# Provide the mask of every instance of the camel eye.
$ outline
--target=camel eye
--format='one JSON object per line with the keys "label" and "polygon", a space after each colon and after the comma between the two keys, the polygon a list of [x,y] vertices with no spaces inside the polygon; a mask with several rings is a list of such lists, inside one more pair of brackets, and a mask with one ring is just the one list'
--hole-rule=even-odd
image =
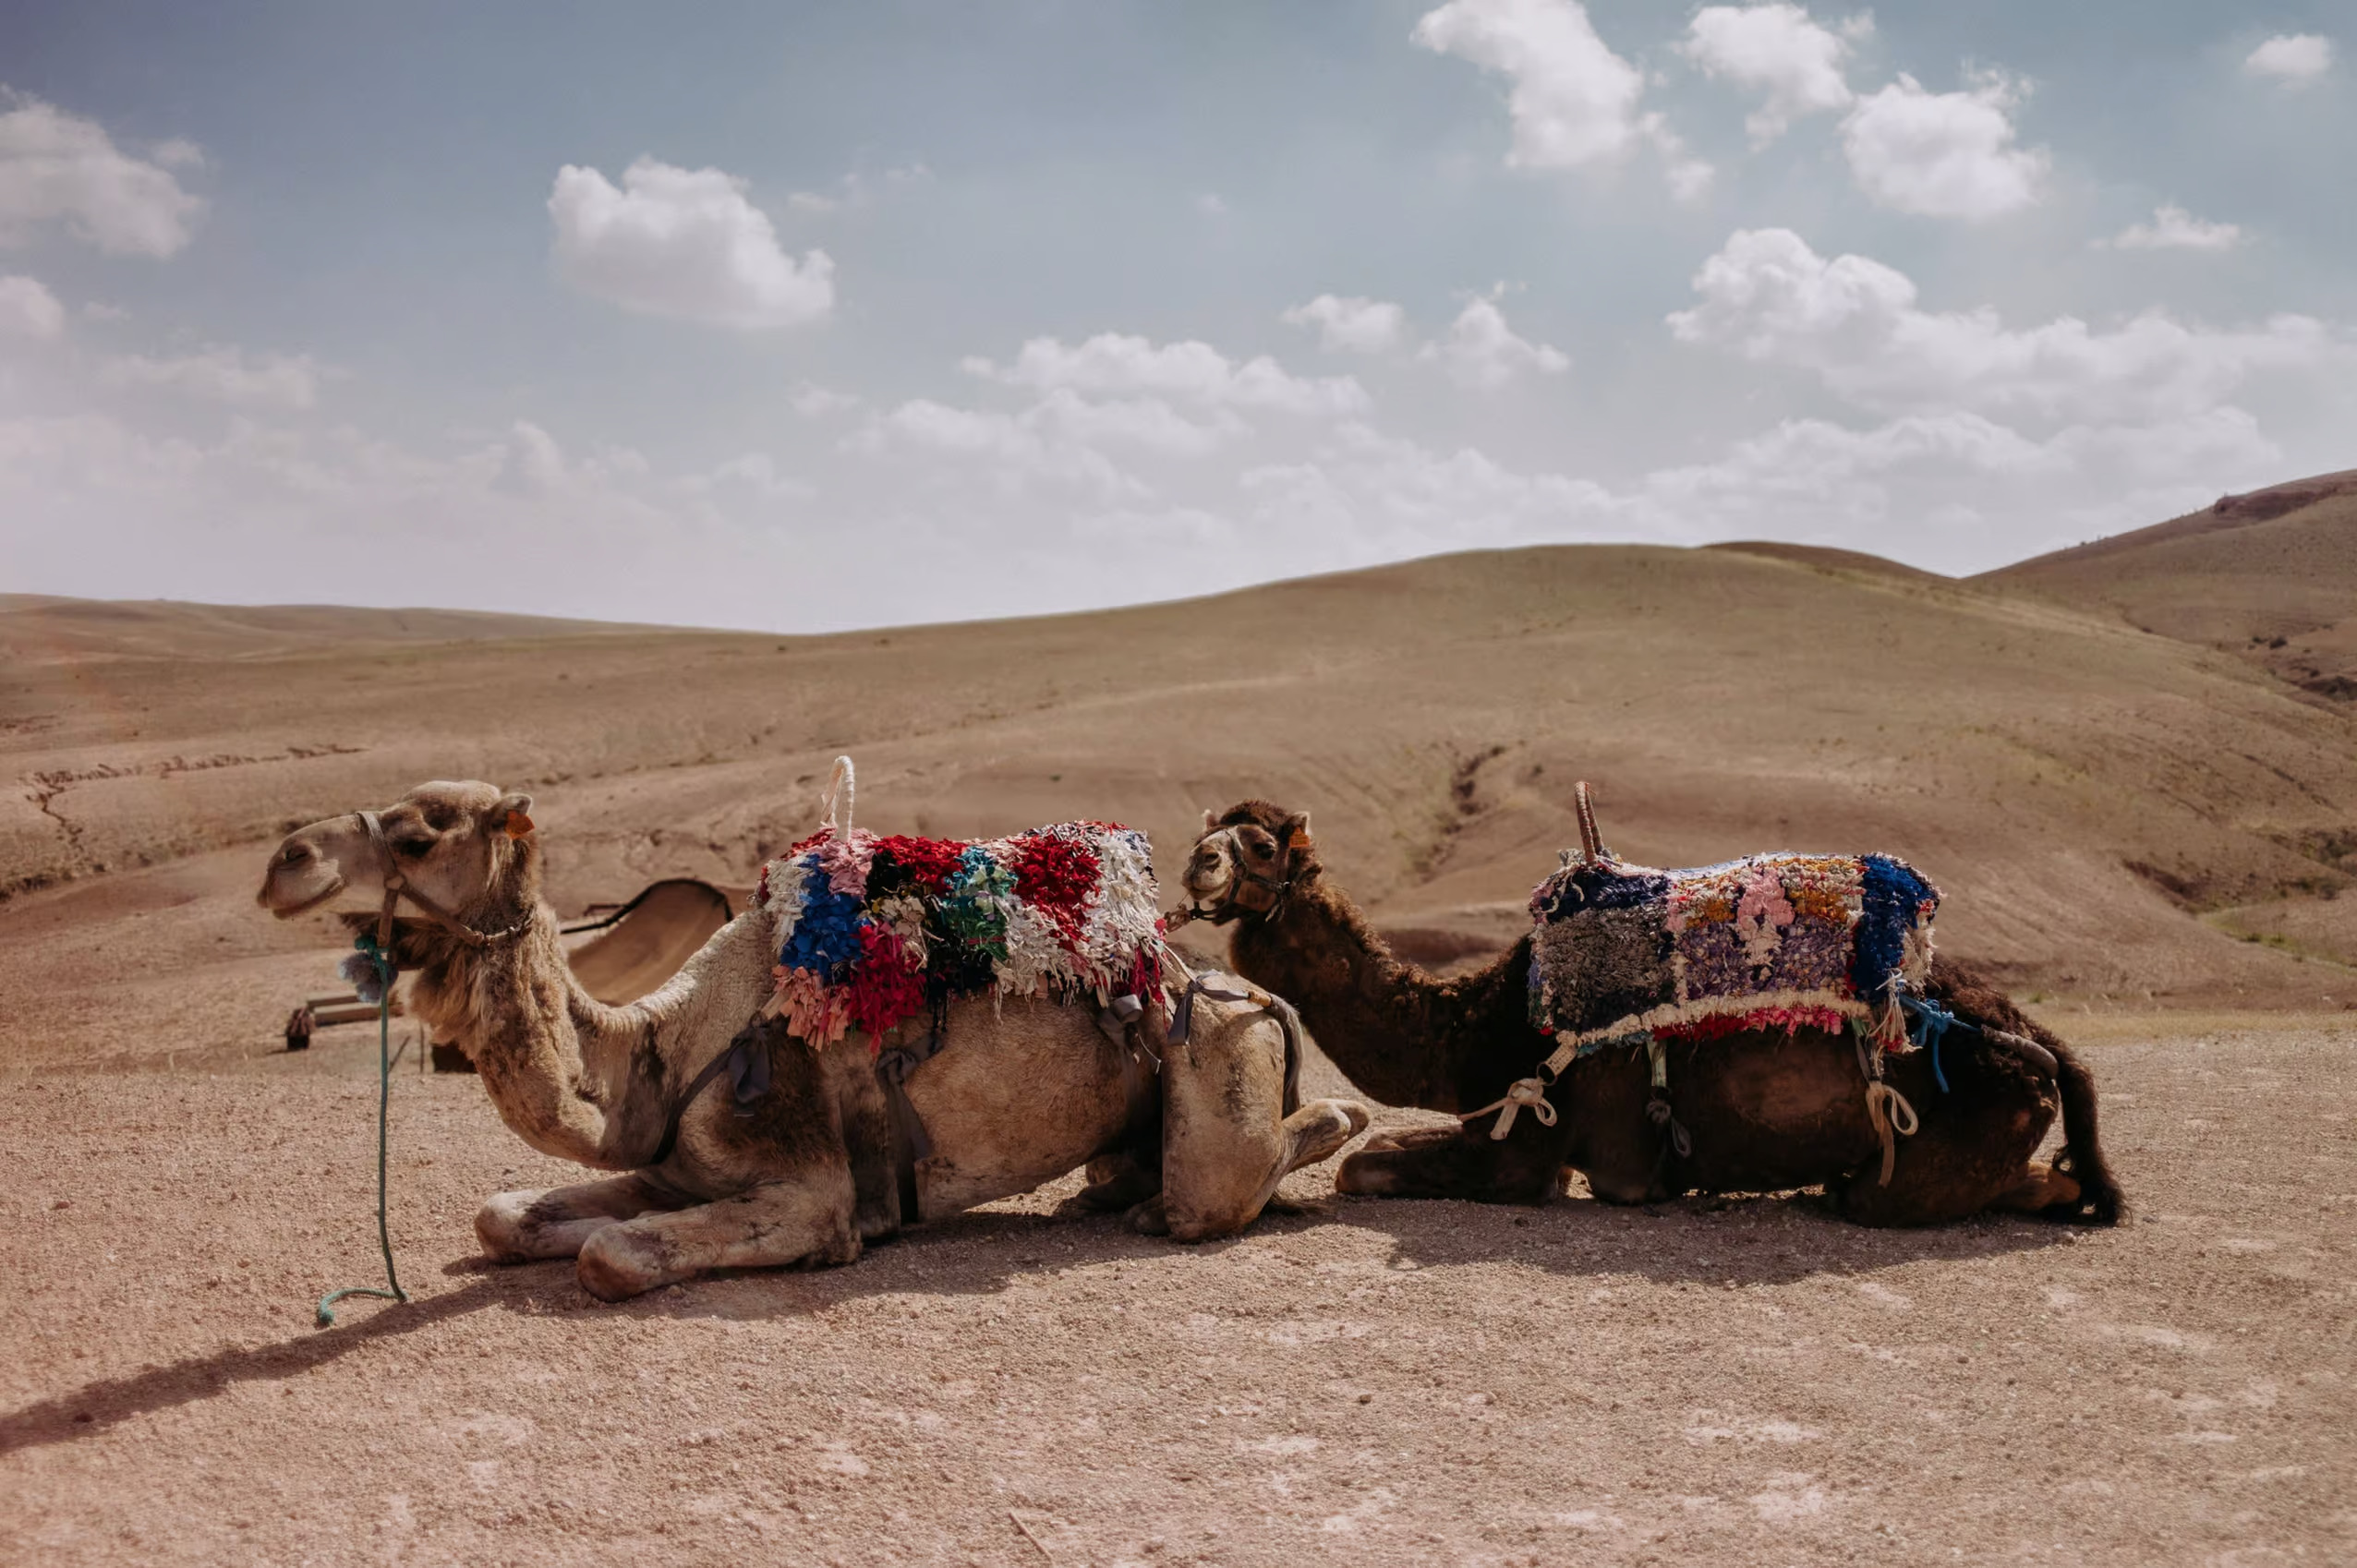
{"label": "camel eye", "polygon": [[415,858],[423,856],[433,848],[435,841],[432,838],[404,838],[393,841],[392,846],[395,852],[405,857]]}

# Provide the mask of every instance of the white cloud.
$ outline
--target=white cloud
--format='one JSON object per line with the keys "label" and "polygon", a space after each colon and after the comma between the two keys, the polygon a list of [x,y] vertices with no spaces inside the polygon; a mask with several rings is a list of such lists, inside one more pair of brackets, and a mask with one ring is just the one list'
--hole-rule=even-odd
{"label": "white cloud", "polygon": [[1070,345],[1052,337],[1025,341],[1013,362],[1003,368],[982,357],[961,362],[969,373],[1003,383],[1046,392],[1060,388],[1093,393],[1155,392],[1239,408],[1321,416],[1351,414],[1368,405],[1365,391],[1351,377],[1296,378],[1265,355],[1239,364],[1199,339],[1156,344],[1143,337],[1107,332]]}
{"label": "white cloud", "polygon": [[798,385],[791,395],[790,404],[796,414],[806,418],[817,418],[864,406],[864,399],[805,381]]}
{"label": "white cloud", "polygon": [[2242,65],[2248,74],[2273,78],[2283,86],[2303,86],[2323,77],[2332,66],[2336,50],[2331,39],[2315,34],[2287,34],[2269,37],[2252,51]]}
{"label": "white cloud", "polygon": [[1549,375],[1561,373],[1568,368],[1568,356],[1550,345],[1533,343],[1514,333],[1493,298],[1476,298],[1469,303],[1456,320],[1444,340],[1426,345],[1419,358],[1439,362],[1459,385],[1479,390],[1495,390],[1525,371]]}
{"label": "white cloud", "polygon": [[1317,327],[1323,349],[1378,355],[1399,347],[1406,339],[1406,314],[1399,305],[1359,296],[1339,296],[1325,293],[1305,304],[1284,310],[1281,319],[1287,324]]}
{"label": "white cloud", "polygon": [[1855,254],[1826,260],[1788,229],[1735,232],[1693,280],[1701,302],[1667,319],[1678,340],[1725,347],[1753,360],[1811,370],[1838,394],[1864,407],[1887,410],[1947,408],[2005,411],[2076,423],[2133,422],[2188,416],[2211,407],[2251,374],[2261,369],[2312,368],[2348,357],[2348,350],[2313,319],[2279,315],[2257,330],[2217,331],[2186,325],[2151,311],[2106,332],[2068,316],[2025,330],[2007,329],[1993,311],[1928,312],[1918,308],[1916,284],[1897,270]]}
{"label": "white cloud", "polygon": [[24,275],[0,275],[0,335],[11,335],[42,340],[55,339],[64,332],[65,309],[55,296],[37,279]]}
{"label": "white cloud", "polygon": [[2184,208],[2172,204],[2163,204],[2156,209],[2152,223],[2133,223],[2108,242],[2118,248],[2163,249],[2174,248],[2218,252],[2236,247],[2245,238],[2242,229],[2235,223],[2210,222],[2195,218]]}
{"label": "white cloud", "polygon": [[1848,161],[1860,187],[1879,205],[1918,215],[1980,221],[2017,210],[2037,201],[2051,163],[2046,151],[2017,149],[2010,111],[2023,96],[2019,84],[2002,76],[1988,75],[1962,92],[1932,93],[1904,74],[1894,83],[1859,100],[1842,125]]}
{"label": "white cloud", "polygon": [[1644,130],[1638,106],[1645,85],[1641,72],[1601,42],[1583,6],[1573,0],[1453,0],[1420,18],[1413,42],[1435,53],[1459,57],[1509,78],[1513,141],[1506,162],[1520,168],[1567,168],[1618,159],[1638,141]]}
{"label": "white cloud", "polygon": [[800,501],[811,499],[817,493],[814,486],[782,473],[772,457],[763,452],[747,452],[721,463],[707,474],[691,476],[680,482],[682,489],[698,496],[724,496],[733,491],[761,501]]}
{"label": "white cloud", "polygon": [[1507,468],[1473,447],[1444,453],[1354,421],[1343,424],[1304,460],[1259,465],[1241,473],[1238,482],[1255,515],[1275,539],[1312,535],[1329,561],[1337,551],[1351,560],[1386,559],[1439,549],[1503,545],[1591,534],[1617,512],[1611,492],[1593,482],[1553,474],[1525,474]]}
{"label": "white cloud", "polygon": [[1023,415],[957,407],[928,399],[915,399],[875,418],[844,440],[847,451],[877,456],[898,446],[984,463],[1001,495],[1021,494],[1038,485],[1076,489],[1103,501],[1143,499],[1151,494],[1149,488],[1093,447],[1055,428],[1038,410]]}
{"label": "white cloud", "polygon": [[747,182],[714,168],[685,170],[644,156],[627,167],[619,190],[597,169],[567,165],[559,172],[547,205],[554,226],[554,259],[561,274],[584,292],[635,311],[744,330],[780,329],[825,318],[833,307],[832,262],[824,251],[812,250],[798,261],[780,247],[771,221],[746,199]]}
{"label": "white cloud", "polygon": [[51,223],[61,223],[78,237],[108,253],[167,258],[187,246],[204,202],[183,188],[169,168],[201,163],[201,153],[187,142],[169,142],[156,150],[157,162],[142,161],[121,151],[97,122],[66,113],[40,100],[0,89],[0,246],[22,245]]}
{"label": "white cloud", "polygon": [[1805,115],[1845,109],[1855,101],[1843,71],[1855,39],[1871,30],[1871,17],[1856,17],[1839,32],[1821,26],[1798,4],[1778,3],[1744,6],[1707,6],[1693,18],[1681,51],[1710,75],[1763,91],[1767,102],[1746,121],[1755,145],[1771,141]]}
{"label": "white cloud", "polygon": [[102,368],[102,377],[109,385],[162,388],[237,407],[308,410],[315,404],[323,370],[310,356],[267,355],[252,358],[237,348],[215,345],[191,355],[163,358],[136,355],[110,358]]}
{"label": "white cloud", "polygon": [[933,172],[922,162],[885,168],[880,174],[869,174],[855,170],[840,177],[832,194],[821,191],[793,191],[787,196],[787,206],[797,212],[820,216],[847,208],[867,207],[895,190],[931,180]]}

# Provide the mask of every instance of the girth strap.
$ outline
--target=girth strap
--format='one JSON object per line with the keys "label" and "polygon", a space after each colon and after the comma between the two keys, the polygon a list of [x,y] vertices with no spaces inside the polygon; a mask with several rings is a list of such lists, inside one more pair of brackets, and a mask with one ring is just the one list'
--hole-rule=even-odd
{"label": "girth strap", "polygon": [[751,1117],[754,1106],[770,1091],[772,1072],[769,1043],[760,1019],[741,1030],[728,1047],[703,1068],[674,1103],[657,1150],[646,1164],[659,1167],[674,1151],[685,1111],[700,1093],[724,1071],[731,1076],[732,1112],[739,1118]]}
{"label": "girth strap", "polygon": [[918,1163],[933,1155],[933,1146],[920,1116],[903,1088],[909,1074],[940,1052],[947,1041],[938,1026],[929,1028],[922,1041],[884,1051],[876,1058],[875,1070],[886,1098],[890,1120],[896,1177],[903,1226],[918,1224],[921,1218],[916,1169]]}

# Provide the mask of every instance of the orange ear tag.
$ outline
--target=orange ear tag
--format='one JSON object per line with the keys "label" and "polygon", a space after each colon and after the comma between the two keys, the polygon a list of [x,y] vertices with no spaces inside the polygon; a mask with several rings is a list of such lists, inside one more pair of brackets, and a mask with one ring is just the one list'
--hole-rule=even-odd
{"label": "orange ear tag", "polygon": [[510,811],[504,825],[504,831],[511,839],[520,839],[534,830],[535,823],[522,811]]}

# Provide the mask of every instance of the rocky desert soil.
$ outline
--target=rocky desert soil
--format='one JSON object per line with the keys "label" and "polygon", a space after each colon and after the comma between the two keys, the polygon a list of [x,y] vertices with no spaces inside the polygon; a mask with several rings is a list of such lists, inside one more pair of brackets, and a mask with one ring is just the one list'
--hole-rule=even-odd
{"label": "rocky desert soil", "polygon": [[[1867,1233],[1825,1216],[1806,1195],[1613,1210],[1575,1195],[1541,1211],[1348,1199],[1210,1247],[1181,1248],[1054,1212],[1074,1182],[923,1229],[841,1270],[714,1278],[613,1308],[587,1298],[563,1264],[488,1269],[474,1258],[471,1211],[493,1188],[567,1178],[505,1132],[471,1079],[403,1075],[394,1083],[392,1223],[410,1305],[349,1301],[332,1330],[309,1325],[320,1291],[372,1280],[373,1038],[335,1031],[311,1054],[131,1073],[46,1070],[0,1082],[0,1560],[29,1563],[1863,1563],[2254,1564],[2349,1562],[2357,1552],[2357,1167],[2348,1030],[2334,1019],[2081,1019],[2104,1090],[2108,1141],[2139,1212],[2119,1230],[2078,1232],[2004,1217],[1925,1233]],[[1291,1178],[1297,1197],[1331,1190],[1321,1170]]]}

